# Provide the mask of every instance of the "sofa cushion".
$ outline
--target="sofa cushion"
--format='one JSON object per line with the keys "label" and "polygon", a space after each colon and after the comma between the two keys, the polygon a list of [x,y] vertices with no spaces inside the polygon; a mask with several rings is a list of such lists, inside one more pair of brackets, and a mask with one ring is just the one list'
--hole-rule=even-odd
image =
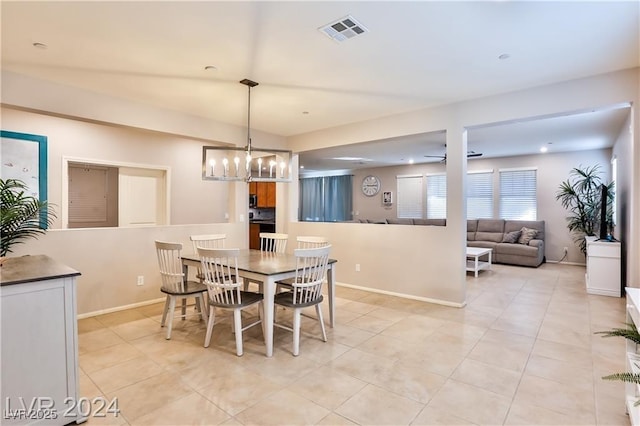
{"label": "sofa cushion", "polygon": [[494,250],[497,254],[536,257],[538,256],[538,249],[535,247],[519,244],[500,243],[496,245]]}
{"label": "sofa cushion", "polygon": [[395,219],[386,219],[387,224],[395,224],[412,225],[414,224],[414,220],[410,218],[399,218]]}
{"label": "sofa cushion", "polygon": [[446,226],[446,219],[413,219],[413,224],[416,225],[423,225],[442,226]]}
{"label": "sofa cushion", "polygon": [[503,234],[503,237],[502,242],[504,243],[508,243],[512,244],[517,243],[521,235],[521,231],[514,231]]}
{"label": "sofa cushion", "polygon": [[[484,232],[499,233],[501,239],[504,232],[504,225],[505,221],[501,219],[478,219],[477,232]],[[476,240],[480,240],[480,238],[476,234]]]}
{"label": "sofa cushion", "polygon": [[495,248],[498,243],[494,242],[486,241],[471,241],[467,242],[467,246],[469,247],[473,247],[488,248],[495,249]]}
{"label": "sofa cushion", "polygon": [[535,238],[538,232],[536,229],[526,228],[527,227],[522,227],[521,232],[521,234],[518,240],[518,244],[528,245],[531,240]]}
{"label": "sofa cushion", "polygon": [[467,232],[471,232],[475,233],[477,230],[478,220],[476,219],[471,219],[467,220]]}
{"label": "sofa cushion", "polygon": [[475,239],[475,232],[467,232],[467,241],[474,241]]}
{"label": "sofa cushion", "polygon": [[535,239],[545,240],[545,221],[535,221],[513,220],[505,220],[504,233],[519,230],[523,227],[531,229],[536,229],[538,232]]}
{"label": "sofa cushion", "polygon": [[483,232],[479,231],[475,233],[475,241],[485,241],[498,243],[502,242],[503,237],[503,233],[501,232]]}

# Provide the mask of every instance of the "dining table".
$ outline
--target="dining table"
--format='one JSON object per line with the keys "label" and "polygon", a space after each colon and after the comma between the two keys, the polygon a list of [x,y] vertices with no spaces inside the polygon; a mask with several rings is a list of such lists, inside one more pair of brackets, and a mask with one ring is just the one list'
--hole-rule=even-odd
{"label": "dining table", "polygon": [[[263,300],[263,316],[266,352],[266,357],[271,357],[273,353],[274,306],[274,298],[276,290],[276,283],[281,280],[295,278],[297,265],[295,255],[288,253],[280,253],[250,249],[241,249],[237,260],[238,268],[238,274],[243,278],[255,282],[262,282]],[[327,288],[329,308],[329,326],[333,328],[335,324],[335,273],[336,259],[329,259],[327,269]],[[188,277],[189,267],[198,268],[201,264],[199,254],[182,254],[183,273]]]}

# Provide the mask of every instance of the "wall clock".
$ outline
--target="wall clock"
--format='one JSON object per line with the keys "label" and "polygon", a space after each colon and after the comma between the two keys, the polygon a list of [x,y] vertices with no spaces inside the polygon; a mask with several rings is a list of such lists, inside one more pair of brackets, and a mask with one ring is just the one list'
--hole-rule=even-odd
{"label": "wall clock", "polygon": [[377,194],[380,190],[381,184],[379,178],[370,174],[363,179],[361,188],[364,195],[369,196],[373,196]]}

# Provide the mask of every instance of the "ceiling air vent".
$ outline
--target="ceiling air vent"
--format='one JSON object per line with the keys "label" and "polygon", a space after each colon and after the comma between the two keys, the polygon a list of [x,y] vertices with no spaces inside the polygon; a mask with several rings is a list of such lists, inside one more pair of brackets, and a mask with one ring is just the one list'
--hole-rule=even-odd
{"label": "ceiling air vent", "polygon": [[329,37],[337,41],[341,42],[369,31],[355,19],[349,15],[319,28],[320,31]]}

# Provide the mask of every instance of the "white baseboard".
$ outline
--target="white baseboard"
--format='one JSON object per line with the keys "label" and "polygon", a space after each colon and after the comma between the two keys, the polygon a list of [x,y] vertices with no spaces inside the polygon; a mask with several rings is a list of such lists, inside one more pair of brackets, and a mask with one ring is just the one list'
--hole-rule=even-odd
{"label": "white baseboard", "polygon": [[466,306],[466,301],[461,303],[457,303],[443,300],[416,296],[382,290],[359,286],[354,285],[345,283],[336,282],[336,286],[340,286],[375,293],[387,295],[413,300],[437,304],[452,307],[462,308],[462,307]]}
{"label": "white baseboard", "polygon": [[561,261],[546,260],[546,263],[558,264],[574,266],[585,266],[586,268],[586,264],[584,263],[573,262]]}
{"label": "white baseboard", "polygon": [[167,299],[163,297],[163,298],[154,299],[127,305],[110,308],[107,309],[80,314],[77,315],[77,319],[82,319],[91,317],[120,311],[135,308],[149,305],[157,303],[163,302]]}

